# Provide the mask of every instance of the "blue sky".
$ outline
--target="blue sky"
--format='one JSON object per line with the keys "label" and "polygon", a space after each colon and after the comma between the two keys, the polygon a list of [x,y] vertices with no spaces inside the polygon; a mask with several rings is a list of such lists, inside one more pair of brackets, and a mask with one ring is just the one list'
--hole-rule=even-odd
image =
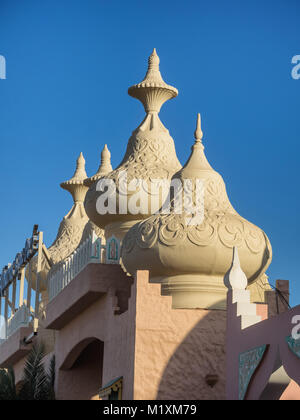
{"label": "blue sky", "polygon": [[300,137],[300,81],[291,78],[292,56],[300,54],[300,4],[299,0],[247,1],[155,0],[149,1],[67,0],[0,0],[0,52],[7,60],[7,80],[0,80],[1,207],[0,214],[0,266],[8,264],[22,247],[34,224],[38,223],[48,246],[54,240],[60,220],[72,205],[71,196],[59,187],[59,183],[72,177],[77,156],[82,151],[87,161],[87,173],[92,176],[98,168],[101,149],[106,142],[112,153],[113,167],[120,163],[131,133],[142,120],[144,112],[140,103],[127,95],[127,88],[143,79],[149,54],[155,46],[161,59],[161,71],[165,81],[179,89],[179,97],[165,105],[159,115],[175,140],[178,157],[183,164],[190,154],[197,111],[201,112],[207,157],[214,168],[222,174],[232,203],[240,214],[265,230],[273,246],[273,261],[268,271],[271,284],[278,278],[291,280],[292,305],[300,302],[300,281],[298,271],[300,228],[299,167]]}

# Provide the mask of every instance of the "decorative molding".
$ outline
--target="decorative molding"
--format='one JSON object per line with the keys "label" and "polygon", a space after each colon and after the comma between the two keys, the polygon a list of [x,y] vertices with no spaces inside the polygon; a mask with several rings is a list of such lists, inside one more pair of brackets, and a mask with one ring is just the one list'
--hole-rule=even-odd
{"label": "decorative molding", "polygon": [[118,378],[112,381],[102,388],[100,389],[99,393],[99,397],[101,398],[105,398],[110,396],[112,392],[118,392],[118,400],[122,400],[123,376]]}
{"label": "decorative molding", "polygon": [[120,263],[121,249],[121,243],[119,239],[113,235],[113,236],[106,240],[106,264],[118,264]]}

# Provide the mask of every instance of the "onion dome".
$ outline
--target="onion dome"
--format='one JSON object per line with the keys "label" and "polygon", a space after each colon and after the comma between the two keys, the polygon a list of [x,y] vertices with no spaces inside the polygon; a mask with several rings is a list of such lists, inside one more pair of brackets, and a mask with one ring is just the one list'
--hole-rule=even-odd
{"label": "onion dome", "polygon": [[224,276],[231,264],[233,247],[237,247],[242,268],[248,279],[248,285],[255,284],[263,275],[271,261],[272,251],[270,243],[266,235],[262,230],[239,215],[232,206],[228,198],[223,178],[210,165],[205,156],[202,140],[201,120],[199,114],[195,136],[196,140],[189,159],[185,166],[173,176],[173,182],[177,181],[183,188],[174,193],[171,200],[170,211],[166,212],[166,203],[158,215],[154,215],[132,227],[123,240],[122,260],[126,270],[133,275],[136,270],[150,270],[150,282],[161,283],[163,294],[172,296],[174,308],[194,308],[225,309],[227,289],[224,284]]}
{"label": "onion dome", "polygon": [[[129,228],[139,221],[147,218],[161,207],[168,193],[168,189],[157,199],[155,204],[151,196],[152,192],[151,187],[153,180],[163,180],[170,181],[174,173],[178,171],[181,167],[176,155],[174,141],[160,120],[158,114],[164,102],[177,96],[178,90],[164,83],[159,68],[159,59],[155,49],[149,59],[148,71],[144,80],[140,83],[129,88],[129,95],[138,99],[142,102],[146,112],[146,117],[140,125],[132,134],[129,140],[125,155],[120,165],[103,179],[91,185],[85,200],[85,209],[90,219],[99,227],[105,229],[106,238],[114,235],[121,240]],[[112,187],[105,190],[104,187],[110,181]],[[108,209],[104,206],[108,201],[113,207]]]}
{"label": "onion dome", "polygon": [[[57,265],[68,257],[78,246],[82,238],[83,232],[88,221],[88,218],[85,211],[83,203],[88,187],[84,185],[87,175],[85,169],[85,161],[82,152],[77,161],[76,171],[71,179],[62,183],[61,187],[70,192],[74,200],[74,204],[72,208],[69,212],[63,219],[60,225],[56,239],[48,250],[49,254],[54,265],[50,270],[54,270]],[[43,258],[42,264],[41,283],[41,290],[44,291],[47,287],[47,276],[50,268],[46,260]],[[29,267],[31,274],[33,288],[35,287],[37,258],[35,257],[32,261]],[[29,274],[27,269],[27,279]]]}

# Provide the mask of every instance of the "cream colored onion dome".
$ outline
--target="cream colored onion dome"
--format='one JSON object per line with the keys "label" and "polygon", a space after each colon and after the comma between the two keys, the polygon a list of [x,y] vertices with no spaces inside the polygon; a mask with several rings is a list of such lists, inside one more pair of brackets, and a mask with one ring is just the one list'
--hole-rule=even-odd
{"label": "cream colored onion dome", "polygon": [[[173,180],[180,180],[182,184],[186,183],[191,195],[191,212],[177,210],[179,200],[175,201],[176,193],[171,202],[171,213],[154,215],[147,219],[137,224],[128,232],[123,241],[122,252],[122,261],[127,271],[133,275],[137,269],[150,270],[150,282],[162,283],[162,294],[172,295],[174,308],[200,308],[225,309],[226,305],[225,301],[227,289],[224,284],[224,276],[231,264],[233,248],[237,246],[242,268],[248,279],[248,283],[252,284],[266,277],[264,273],[271,262],[272,252],[270,243],[266,235],[262,230],[239,215],[232,206],[227,196],[225,184],[220,174],[211,167],[206,158],[202,141],[202,133],[199,114],[195,135],[196,141],[192,148],[191,156],[185,166],[174,176]],[[200,217],[196,223],[190,223],[194,216]],[[179,190],[178,194],[182,197],[183,193]]]}
{"label": "cream colored onion dome", "polygon": [[[74,202],[73,206],[69,213],[65,216],[60,224],[56,239],[48,250],[50,256],[53,264],[54,264],[50,271],[54,270],[57,265],[71,255],[78,246],[82,238],[85,227],[88,222],[88,218],[85,211],[83,203],[87,189],[89,188],[83,182],[88,178],[85,169],[85,161],[82,152],[77,160],[77,164],[75,172],[72,178],[68,181],[62,183],[61,187],[70,192],[73,198]],[[42,266],[42,270],[40,278],[41,284],[41,291],[45,291],[47,288],[47,278],[50,268],[45,258],[43,256]],[[26,275],[28,279],[30,269],[33,289],[35,287],[37,258],[35,257],[32,261],[27,270]]]}
{"label": "cream colored onion dome", "polygon": [[[159,68],[159,58],[155,49],[149,58],[148,70],[144,80],[140,83],[129,88],[129,95],[140,100],[144,106],[146,113],[146,117],[140,125],[132,134],[129,140],[125,155],[120,165],[105,178],[112,180],[116,187],[115,191],[102,189],[97,192],[98,183],[93,183],[86,196],[85,209],[90,219],[98,226],[105,229],[105,234],[107,238],[113,234],[121,239],[129,229],[133,225],[139,221],[147,218],[161,207],[168,193],[162,195],[157,201],[157,206],[153,205],[151,184],[153,179],[165,179],[170,181],[174,173],[178,171],[181,167],[176,155],[174,142],[168,131],[161,122],[158,114],[163,104],[168,100],[174,98],[178,95],[177,89],[168,85],[163,81]],[[108,197],[116,199],[116,212],[97,211],[96,204],[99,198],[103,198],[104,194]],[[131,205],[137,193],[143,194],[143,208],[133,211]]]}

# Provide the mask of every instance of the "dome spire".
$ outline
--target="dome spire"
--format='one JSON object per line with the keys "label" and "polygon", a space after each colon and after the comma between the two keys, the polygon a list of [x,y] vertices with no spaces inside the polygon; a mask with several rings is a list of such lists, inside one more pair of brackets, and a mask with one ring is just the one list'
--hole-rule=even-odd
{"label": "dome spire", "polygon": [[85,181],[85,185],[89,187],[96,181],[109,173],[113,170],[111,163],[111,154],[107,146],[107,144],[105,144],[103,149],[101,153],[101,161],[100,165],[96,174],[91,177],[86,179]]}
{"label": "dome spire", "polygon": [[148,62],[148,69],[144,82],[151,82],[164,83],[164,82],[161,75],[159,66],[160,62],[160,59],[158,55],[157,56],[156,48],[154,48],[152,53],[149,57]]}
{"label": "dome spire", "polygon": [[194,133],[195,142],[191,148],[192,152],[188,160],[184,166],[179,173],[174,176],[180,175],[178,176],[187,178],[191,177],[196,177],[196,178],[200,175],[199,171],[203,170],[207,170],[214,171],[206,158],[204,150],[204,146],[202,142],[203,134],[201,126],[201,116],[199,112],[197,115],[197,120],[196,129]]}
{"label": "dome spire", "polygon": [[226,274],[224,280],[225,285],[230,289],[235,290],[244,290],[247,288],[248,282],[247,278],[241,267],[240,262],[238,251],[237,247],[235,245],[233,248],[233,255],[232,264],[229,270]]}
{"label": "dome spire", "polygon": [[61,187],[71,193],[73,197],[75,203],[78,202],[83,202],[88,188],[84,184],[85,179],[86,181],[87,176],[85,168],[85,161],[84,157],[81,152],[77,160],[76,168],[75,172],[73,176],[70,180],[61,183]]}
{"label": "dome spire", "polygon": [[81,152],[76,162],[76,169],[74,174],[72,178],[68,181],[66,182],[70,182],[76,180],[81,181],[87,177],[86,171],[85,168],[85,164],[86,162],[82,153],[83,152]]}
{"label": "dome spire", "polygon": [[128,91],[129,95],[138,99],[143,103],[146,113],[159,113],[162,105],[168,100],[174,98],[178,95],[178,90],[175,88],[165,83],[161,75],[159,67],[160,61],[155,48],[154,49],[148,60],[148,69],[144,80],[140,83],[130,87]]}
{"label": "dome spire", "polygon": [[111,171],[113,170],[111,163],[111,153],[108,148],[107,145],[106,143],[101,153],[101,163],[100,165],[97,173],[100,174],[106,174]]}
{"label": "dome spire", "polygon": [[197,144],[198,142],[202,143],[203,133],[201,127],[201,116],[199,112],[197,118],[197,123],[196,130],[194,134],[194,136]]}

